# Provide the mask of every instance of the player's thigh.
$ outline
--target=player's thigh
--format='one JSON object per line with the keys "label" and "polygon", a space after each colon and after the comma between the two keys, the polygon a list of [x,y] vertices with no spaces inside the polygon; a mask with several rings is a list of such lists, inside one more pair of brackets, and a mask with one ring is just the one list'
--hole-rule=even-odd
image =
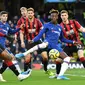
{"label": "player's thigh", "polygon": [[4,60],[12,60],[13,58],[12,57],[2,44],[0,44],[0,58]]}
{"label": "player's thigh", "polygon": [[48,52],[48,48],[45,48],[40,50],[39,49],[38,53],[41,54],[41,55],[43,59],[47,59],[47,61],[49,57],[48,54],[49,50]]}
{"label": "player's thigh", "polygon": [[11,60],[9,61],[13,60],[13,56],[11,55],[10,54],[6,49],[2,50],[0,48],[0,58],[4,60]]}
{"label": "player's thigh", "polygon": [[78,52],[77,50],[79,58],[84,57],[84,46],[83,45],[79,45],[78,47],[77,45]]}

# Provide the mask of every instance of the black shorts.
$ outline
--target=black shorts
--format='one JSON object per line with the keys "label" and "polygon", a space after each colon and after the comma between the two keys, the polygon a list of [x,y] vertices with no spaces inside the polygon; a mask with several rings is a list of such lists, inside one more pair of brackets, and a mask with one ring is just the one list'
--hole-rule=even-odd
{"label": "black shorts", "polygon": [[5,49],[0,43],[0,53],[2,53]]}
{"label": "black shorts", "polygon": [[63,48],[65,49],[63,49],[65,53],[69,56],[73,56],[73,53],[79,51],[77,50],[82,50],[80,49],[84,50],[84,46],[83,45],[80,45],[76,46],[67,46]]}

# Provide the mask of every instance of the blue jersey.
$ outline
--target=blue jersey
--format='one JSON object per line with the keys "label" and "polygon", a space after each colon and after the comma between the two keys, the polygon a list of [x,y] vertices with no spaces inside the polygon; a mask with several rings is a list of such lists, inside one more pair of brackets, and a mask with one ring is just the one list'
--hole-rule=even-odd
{"label": "blue jersey", "polygon": [[[2,24],[4,23],[0,22],[0,33],[1,33],[7,36],[9,34],[14,34],[20,30],[20,28],[18,29],[12,30],[12,27],[11,29],[8,23]],[[6,37],[2,36],[0,36],[0,43],[5,49],[5,43]]]}
{"label": "blue jersey", "polygon": [[[50,49],[55,48],[55,49],[60,48],[61,49],[59,45],[58,47],[58,40],[62,40],[60,41],[67,43],[71,43],[72,45],[73,41],[69,40],[65,38],[64,39],[62,28],[59,24],[54,25],[53,23],[49,22],[47,23],[43,26],[43,28],[40,32],[34,39],[33,41],[35,42],[39,40],[43,35],[45,32],[45,41],[49,43],[48,47],[52,48]],[[57,49],[60,51],[62,50]]]}

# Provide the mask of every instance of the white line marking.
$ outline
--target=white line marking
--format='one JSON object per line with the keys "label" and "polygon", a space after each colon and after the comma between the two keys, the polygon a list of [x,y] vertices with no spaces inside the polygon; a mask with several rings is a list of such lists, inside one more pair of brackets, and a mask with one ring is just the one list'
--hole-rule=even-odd
{"label": "white line marking", "polygon": [[71,74],[64,74],[70,76],[74,76],[85,77],[85,75],[81,75]]}

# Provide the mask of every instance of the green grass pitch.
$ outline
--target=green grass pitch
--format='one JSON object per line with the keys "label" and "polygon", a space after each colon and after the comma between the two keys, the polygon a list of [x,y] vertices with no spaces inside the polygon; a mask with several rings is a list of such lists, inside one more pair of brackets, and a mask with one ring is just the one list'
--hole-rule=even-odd
{"label": "green grass pitch", "polygon": [[[9,70],[5,71],[3,75],[4,79],[8,80],[6,81],[8,82],[0,82],[0,85],[84,85],[85,83],[85,69],[70,69],[66,71],[65,75],[71,79],[69,80],[63,80],[51,79],[47,78],[50,77],[46,74],[45,74],[43,70],[33,70],[31,76],[25,80],[24,79],[21,83],[18,79],[17,81],[17,77]],[[56,72],[54,70],[51,71]]]}

